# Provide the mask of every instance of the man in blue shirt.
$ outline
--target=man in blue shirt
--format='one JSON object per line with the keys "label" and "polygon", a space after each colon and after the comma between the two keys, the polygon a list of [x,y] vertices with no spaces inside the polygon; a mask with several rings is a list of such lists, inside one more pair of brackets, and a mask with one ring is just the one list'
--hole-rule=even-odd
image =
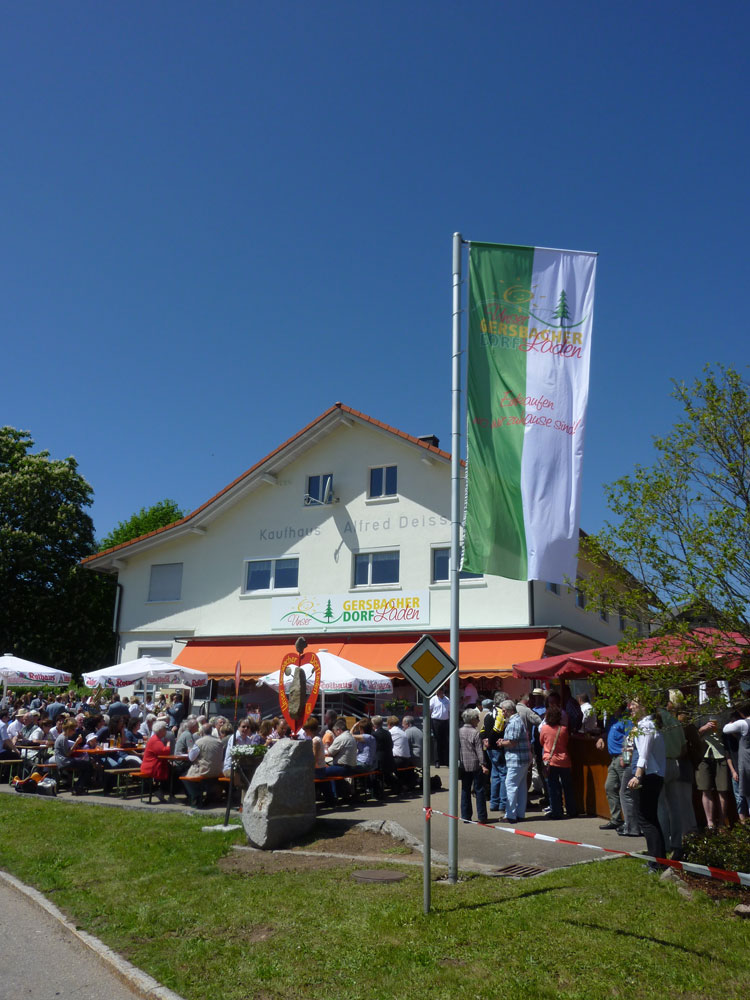
{"label": "man in blue shirt", "polygon": [[627,707],[623,705],[619,711],[607,719],[603,736],[597,740],[597,748],[601,750],[606,749],[610,756],[610,762],[605,783],[605,790],[610,811],[610,820],[599,829],[620,831],[625,827],[629,832],[637,827],[632,793],[627,788],[627,782],[623,780],[625,772],[631,769],[623,764],[622,755],[626,737],[632,726],[631,720],[623,717]]}

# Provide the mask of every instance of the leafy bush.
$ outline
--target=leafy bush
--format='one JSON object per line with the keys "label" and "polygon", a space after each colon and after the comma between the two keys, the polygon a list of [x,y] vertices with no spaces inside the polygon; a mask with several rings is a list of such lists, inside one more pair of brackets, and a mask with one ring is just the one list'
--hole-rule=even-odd
{"label": "leafy bush", "polygon": [[386,713],[396,715],[401,715],[409,710],[410,706],[410,701],[403,699],[395,699],[384,703],[383,707]]}
{"label": "leafy bush", "polygon": [[686,837],[683,844],[686,861],[732,871],[750,873],[750,823],[738,823],[732,828],[719,827],[701,830]]}
{"label": "leafy bush", "polygon": [[232,758],[236,761],[257,758],[262,758],[266,753],[269,747],[263,744],[257,745],[233,745],[230,752]]}

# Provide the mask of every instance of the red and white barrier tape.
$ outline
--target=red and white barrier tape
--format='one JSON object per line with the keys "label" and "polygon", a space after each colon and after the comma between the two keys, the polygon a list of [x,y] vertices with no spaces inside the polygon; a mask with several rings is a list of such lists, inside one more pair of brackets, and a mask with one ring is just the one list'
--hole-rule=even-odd
{"label": "red and white barrier tape", "polygon": [[426,808],[424,811],[428,822],[433,815],[438,815],[505,833],[541,840],[550,843],[558,843],[613,854],[632,857],[649,862],[655,862],[681,871],[735,883],[750,888],[750,874],[723,870],[709,866],[649,856],[644,854],[607,848],[592,844],[579,842],[518,829],[498,824],[482,823],[472,820],[461,820],[460,818],[433,808]]}

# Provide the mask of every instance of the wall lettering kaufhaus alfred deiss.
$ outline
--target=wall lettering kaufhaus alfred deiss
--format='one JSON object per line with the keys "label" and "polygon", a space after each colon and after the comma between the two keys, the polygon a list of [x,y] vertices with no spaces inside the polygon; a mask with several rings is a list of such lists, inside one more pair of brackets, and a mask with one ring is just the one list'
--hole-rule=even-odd
{"label": "wall lettering kaufhaus alfred deiss", "polygon": [[[422,514],[417,516],[401,515],[382,518],[354,519],[347,518],[340,530],[343,537],[364,534],[371,532],[386,533],[392,531],[408,531],[449,526],[449,518],[434,514]],[[310,527],[287,525],[281,527],[263,527],[258,530],[258,541],[282,541],[321,535],[321,526]]]}

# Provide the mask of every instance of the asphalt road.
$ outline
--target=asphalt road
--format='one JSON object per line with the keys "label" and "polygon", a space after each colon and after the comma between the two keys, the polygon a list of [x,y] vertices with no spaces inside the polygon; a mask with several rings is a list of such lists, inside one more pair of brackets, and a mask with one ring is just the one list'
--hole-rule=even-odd
{"label": "asphalt road", "polygon": [[0,879],[0,908],[3,946],[0,950],[0,999],[5,1000],[52,1000],[62,997],[78,1000],[143,1000],[144,993],[134,992],[121,981],[100,958],[53,917],[4,881]]}

